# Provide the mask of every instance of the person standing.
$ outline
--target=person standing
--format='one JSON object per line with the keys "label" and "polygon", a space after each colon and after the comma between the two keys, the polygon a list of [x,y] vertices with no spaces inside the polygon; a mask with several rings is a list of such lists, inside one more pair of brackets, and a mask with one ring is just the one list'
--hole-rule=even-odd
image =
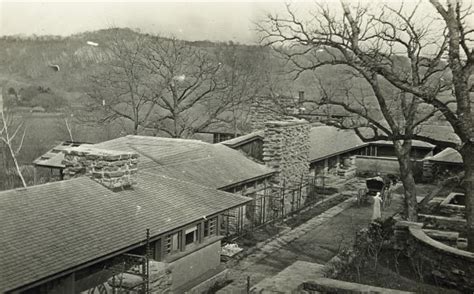
{"label": "person standing", "polygon": [[380,192],[377,192],[376,196],[372,199],[374,199],[373,210],[372,220],[376,220],[381,218],[381,204],[383,200],[382,199],[380,196]]}

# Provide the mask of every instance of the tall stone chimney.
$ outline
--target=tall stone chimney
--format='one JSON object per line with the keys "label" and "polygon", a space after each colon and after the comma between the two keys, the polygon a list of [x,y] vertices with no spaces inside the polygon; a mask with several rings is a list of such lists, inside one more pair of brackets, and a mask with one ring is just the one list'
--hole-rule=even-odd
{"label": "tall stone chimney", "polygon": [[[273,168],[276,172],[272,179],[273,195],[280,195],[280,198],[273,197],[269,203],[271,210],[279,215],[287,213],[291,209],[292,203],[292,198],[288,197],[290,190],[299,188],[301,184],[305,184],[309,176],[309,151],[310,147],[309,138],[310,125],[306,120],[294,119],[287,121],[270,121],[265,124],[263,150],[263,160],[267,166]],[[283,197],[281,191],[285,191],[286,197]]]}
{"label": "tall stone chimney", "polygon": [[133,152],[116,151],[96,148],[87,146],[71,147],[64,151],[65,155],[63,162],[65,166],[63,173],[65,179],[74,178],[80,176],[88,176],[97,182],[112,190],[117,190],[130,188],[137,183],[138,159],[138,154]]}
{"label": "tall stone chimney", "polygon": [[250,123],[252,131],[264,129],[266,121],[292,120],[297,112],[298,107],[296,102],[294,98],[286,96],[262,96],[254,99],[250,108]]}

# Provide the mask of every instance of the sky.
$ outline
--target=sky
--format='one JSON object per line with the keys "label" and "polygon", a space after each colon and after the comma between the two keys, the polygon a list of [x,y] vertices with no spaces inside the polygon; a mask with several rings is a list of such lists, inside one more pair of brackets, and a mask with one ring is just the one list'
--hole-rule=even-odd
{"label": "sky", "polygon": [[[256,43],[258,39],[255,29],[255,23],[263,19],[268,12],[281,14],[285,12],[284,0],[240,0],[234,2],[219,0],[211,0],[207,2],[200,0],[177,1],[151,0],[144,2],[136,2],[120,0],[104,0],[100,1],[84,0],[41,1],[37,0],[24,1],[20,0],[0,0],[0,35],[60,35],[64,36],[82,32],[115,27],[127,27],[140,30],[143,32],[175,37],[188,40],[233,41],[244,43]],[[314,7],[314,2],[326,1],[336,9],[340,9],[339,0],[286,0],[292,2],[292,7],[296,8],[298,12],[307,13]],[[376,2],[368,0],[346,0],[354,3],[360,1],[366,4],[370,3],[376,7],[382,2],[391,4],[398,3],[402,0],[380,0]],[[431,5],[425,0],[420,10],[428,15],[432,9]],[[417,0],[405,0],[405,7],[416,4]]]}
{"label": "sky", "polygon": [[88,1],[76,2],[71,1],[51,2],[38,1],[30,2],[12,2],[0,0],[0,35],[13,35],[17,34],[32,35],[68,35],[81,32],[113,27],[124,27],[137,28],[144,32],[154,33],[164,35],[173,35],[179,38],[190,40],[235,41],[243,43],[254,43],[256,39],[254,22],[262,19],[268,11],[278,11],[284,8],[283,2],[254,1],[228,2],[217,1],[211,2],[185,1],[166,2],[162,1],[132,2],[119,1],[97,2]]}

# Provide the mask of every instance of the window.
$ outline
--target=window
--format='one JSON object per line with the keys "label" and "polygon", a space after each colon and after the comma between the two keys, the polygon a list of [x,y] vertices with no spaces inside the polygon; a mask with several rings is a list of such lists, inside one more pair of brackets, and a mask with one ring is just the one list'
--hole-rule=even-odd
{"label": "window", "polygon": [[191,228],[185,230],[185,244],[186,246],[192,244],[196,242],[198,238],[197,237],[197,226],[195,226]]}
{"label": "window", "polygon": [[180,248],[180,240],[179,236],[180,236],[179,232],[177,232],[167,236],[165,242],[166,253],[168,253],[168,254],[179,250]]}
{"label": "window", "polygon": [[153,243],[152,252],[152,257],[153,259],[158,261],[161,260],[162,255],[161,250],[162,246],[161,241],[161,239],[159,239]]}
{"label": "window", "polygon": [[204,237],[208,237],[215,236],[216,234],[216,228],[217,218],[215,217],[204,222]]}

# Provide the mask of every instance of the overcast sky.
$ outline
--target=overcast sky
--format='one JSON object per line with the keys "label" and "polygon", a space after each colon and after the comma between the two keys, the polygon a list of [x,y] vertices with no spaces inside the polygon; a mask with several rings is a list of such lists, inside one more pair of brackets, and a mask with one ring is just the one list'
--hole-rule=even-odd
{"label": "overcast sky", "polygon": [[[48,34],[57,35],[65,35],[115,26],[122,27],[138,28],[145,32],[150,32],[165,35],[174,35],[180,38],[191,40],[232,40],[245,43],[252,43],[255,39],[255,35],[253,22],[263,17],[267,11],[278,11],[284,8],[283,2],[254,1],[240,2],[230,2],[216,1],[212,2],[192,1],[169,2],[161,1],[136,2],[114,1],[105,2],[77,1],[46,2],[42,1],[26,2],[11,2],[0,0],[0,14],[1,20],[0,35],[24,34],[29,35],[33,34],[42,35]],[[308,5],[303,0],[297,5]]]}
{"label": "overcast sky", "polygon": [[[0,35],[13,35],[17,34],[32,35],[68,35],[81,32],[113,27],[128,27],[151,33],[167,36],[172,35],[182,39],[195,40],[227,41],[231,40],[243,43],[253,43],[257,40],[255,30],[255,22],[262,19],[268,12],[284,14],[285,9],[284,0],[249,0],[230,2],[219,0],[205,2],[198,0],[176,1],[149,0],[145,2],[137,2],[117,0],[105,0],[97,2],[91,0],[33,1],[16,1],[0,0]],[[292,6],[299,13],[306,13],[313,9],[315,1],[327,1],[336,9],[340,9],[340,4],[338,0],[286,0],[292,2]],[[426,0],[419,9],[420,15],[425,18],[436,16],[431,5]],[[418,0],[406,0],[405,8],[413,6]],[[380,2],[373,2],[369,0],[357,0],[361,2],[370,3],[376,7],[380,6]],[[378,0],[392,5],[402,0]],[[473,2],[474,0],[465,0],[465,2]]]}

